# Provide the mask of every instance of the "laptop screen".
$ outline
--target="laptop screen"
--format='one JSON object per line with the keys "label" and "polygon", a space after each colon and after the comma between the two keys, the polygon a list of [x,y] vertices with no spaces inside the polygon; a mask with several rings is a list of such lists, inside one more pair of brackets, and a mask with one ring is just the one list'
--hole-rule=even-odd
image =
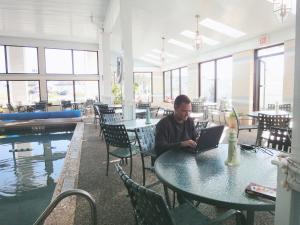
{"label": "laptop screen", "polygon": [[224,129],[224,125],[218,125],[220,126],[215,126],[202,129],[200,135],[197,142],[197,146],[195,150],[198,152],[204,151],[218,147],[219,142]]}

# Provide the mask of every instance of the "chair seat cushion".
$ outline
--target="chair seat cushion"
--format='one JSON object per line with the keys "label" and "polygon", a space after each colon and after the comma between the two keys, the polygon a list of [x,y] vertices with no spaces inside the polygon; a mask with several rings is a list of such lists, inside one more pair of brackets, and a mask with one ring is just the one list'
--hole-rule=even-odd
{"label": "chair seat cushion", "polygon": [[175,224],[178,225],[197,225],[201,224],[205,225],[205,224],[209,223],[210,219],[206,216],[204,215],[193,206],[189,203],[184,203],[186,204],[182,204],[175,208],[171,210],[170,211],[175,221]]}
{"label": "chair seat cushion", "polygon": [[[110,150],[110,154],[116,157],[121,158],[129,158],[130,156],[130,152],[129,148],[117,148],[115,149],[111,151]],[[134,145],[131,145],[132,156],[133,155],[135,155],[139,153],[139,147]]]}

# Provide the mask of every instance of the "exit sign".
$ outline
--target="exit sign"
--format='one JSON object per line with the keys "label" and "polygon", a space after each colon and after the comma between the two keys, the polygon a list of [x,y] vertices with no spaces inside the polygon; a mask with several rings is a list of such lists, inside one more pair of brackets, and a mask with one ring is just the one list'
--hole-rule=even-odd
{"label": "exit sign", "polygon": [[265,45],[269,44],[269,35],[263,35],[259,37],[259,45]]}

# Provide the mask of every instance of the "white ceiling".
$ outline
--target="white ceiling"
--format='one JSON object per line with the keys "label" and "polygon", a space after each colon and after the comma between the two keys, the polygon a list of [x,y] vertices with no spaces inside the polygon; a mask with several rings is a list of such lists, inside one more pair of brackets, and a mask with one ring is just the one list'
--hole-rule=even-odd
{"label": "white ceiling", "polygon": [[[231,38],[207,28],[199,25],[200,33],[221,43],[217,46],[213,46],[204,45],[200,53],[190,51],[173,45],[166,42],[165,50],[181,58],[187,57],[192,54],[200,54],[207,51],[255,37],[259,35],[286,29],[295,26],[295,15],[291,13],[284,23],[280,23],[272,11],[272,3],[268,0],[152,0],[132,0],[133,40],[133,51],[135,59],[142,57],[151,52],[152,48],[161,49],[161,36],[165,35],[167,40],[171,38],[193,45],[193,41],[179,34],[184,30],[188,30],[195,31],[196,27],[195,15],[199,14],[201,20],[207,17],[231,26],[246,33],[246,35],[238,39]],[[105,18],[105,14],[110,0],[0,0],[0,36],[7,36],[26,37],[53,40],[76,41],[90,43],[98,43],[98,30]],[[117,21],[112,34],[112,49],[117,53],[120,49],[120,21]]]}

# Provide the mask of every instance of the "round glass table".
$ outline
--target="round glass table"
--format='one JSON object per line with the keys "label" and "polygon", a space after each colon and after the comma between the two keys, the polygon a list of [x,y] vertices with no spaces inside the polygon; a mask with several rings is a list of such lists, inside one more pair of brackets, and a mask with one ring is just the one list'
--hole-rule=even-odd
{"label": "round glass table", "polygon": [[268,151],[269,155],[263,151],[241,151],[240,158],[240,165],[233,167],[226,166],[224,162],[227,158],[227,151],[228,145],[222,144],[217,148],[207,151],[195,154],[180,150],[169,151],[161,155],[155,162],[155,172],[159,179],[168,187],[185,195],[201,202],[232,209],[245,210],[247,213],[247,225],[252,225],[254,222],[254,211],[267,211],[276,209],[274,201],[260,199],[247,196],[245,189],[251,182],[270,187],[276,188],[277,182],[277,167],[271,164],[271,160],[277,157],[277,151]]}

